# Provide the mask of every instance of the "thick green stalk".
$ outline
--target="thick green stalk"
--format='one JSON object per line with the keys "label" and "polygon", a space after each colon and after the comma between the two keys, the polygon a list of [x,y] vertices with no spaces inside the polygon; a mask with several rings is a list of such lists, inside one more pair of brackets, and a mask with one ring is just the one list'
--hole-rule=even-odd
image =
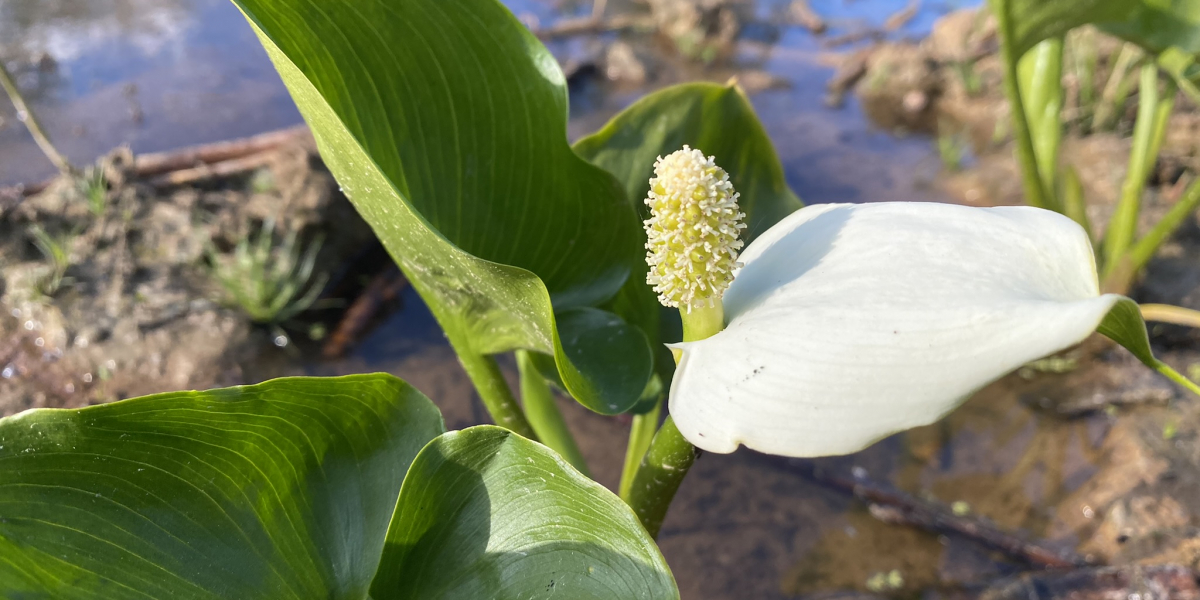
{"label": "thick green stalk", "polygon": [[517,402],[495,359],[488,355],[476,353],[458,344],[451,338],[450,340],[468,376],[476,388],[483,402],[496,424],[531,440],[539,440]]}
{"label": "thick green stalk", "polygon": [[1014,29],[1008,2],[991,2],[996,15],[1001,43],[1001,57],[1004,68],[1004,87],[1011,111],[1014,140],[1017,147],[1017,158],[1021,170],[1023,187],[1028,205],[1049,209],[1048,194],[1039,175],[1038,164],[1020,87],[1018,69],[1019,56],[1014,45]]}
{"label": "thick green stalk", "polygon": [[697,453],[695,447],[682,436],[669,415],[662,427],[654,437],[631,486],[629,504],[652,537],[657,537],[669,507],[682,481],[695,460]]}
{"label": "thick green stalk", "polygon": [[591,476],[585,460],[558,407],[553,393],[542,374],[538,371],[528,351],[518,349],[516,356],[520,379],[521,396],[524,406],[526,416],[533,429],[544,444],[554,450],[584,475]]}
{"label": "thick green stalk", "polygon": [[1082,184],[1075,169],[1067,166],[1063,183],[1062,195],[1064,214],[1077,222],[1086,232],[1090,240],[1094,243],[1094,232],[1092,228],[1086,211],[1087,207],[1084,196]]}
{"label": "thick green stalk", "polygon": [[1152,258],[1159,248],[1174,232],[1200,205],[1200,178],[1190,184],[1183,196],[1152,229],[1131,248],[1124,260],[1128,261],[1127,269],[1131,272],[1136,273]]}
{"label": "thick green stalk", "polygon": [[1147,180],[1157,158],[1158,151],[1165,133],[1166,124],[1174,103],[1175,87],[1170,82],[1164,95],[1160,96],[1158,88],[1158,67],[1149,62],[1141,68],[1138,111],[1127,171],[1120,198],[1107,230],[1104,245],[1104,271],[1106,276],[1114,272],[1123,256],[1129,249],[1135,238],[1142,194]]}
{"label": "thick green stalk", "polygon": [[[669,415],[662,427],[654,437],[634,477],[628,496],[628,502],[652,537],[657,536],[672,500],[696,457],[696,449],[681,434]],[[680,313],[683,326],[683,341],[698,341],[712,336],[724,329],[723,306],[719,299],[712,308],[681,309]],[[680,353],[675,353],[676,360],[680,360]]]}
{"label": "thick green stalk", "polygon": [[662,411],[664,396],[660,395],[653,409],[646,413],[633,415],[623,469],[618,490],[620,497],[628,503],[631,499],[630,494],[637,473],[654,437]]}
{"label": "thick green stalk", "polygon": [[1019,88],[1026,117],[1028,121],[1038,172],[1049,207],[1061,213],[1062,209],[1053,192],[1058,189],[1057,178],[1059,147],[1062,135],[1061,112],[1064,96],[1062,82],[1063,50],[1063,37],[1045,39],[1018,60]]}

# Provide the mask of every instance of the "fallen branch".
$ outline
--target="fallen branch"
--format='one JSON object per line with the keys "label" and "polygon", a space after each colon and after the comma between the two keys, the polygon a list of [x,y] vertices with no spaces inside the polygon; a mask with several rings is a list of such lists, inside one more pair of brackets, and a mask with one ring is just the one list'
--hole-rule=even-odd
{"label": "fallen branch", "polygon": [[1027,573],[994,583],[978,596],[978,600],[1025,600],[1031,598],[1042,600],[1098,600],[1139,598],[1143,600],[1200,600],[1200,588],[1197,584],[1197,573],[1179,565],[1154,565],[1146,566],[1132,565],[1120,567],[1097,567],[1054,572]]}
{"label": "fallen branch", "polygon": [[806,29],[814,34],[823,34],[827,28],[827,24],[811,7],[808,0],[793,0],[789,7],[789,16],[792,22]]}
{"label": "fallen branch", "polygon": [[134,170],[138,177],[147,177],[173,171],[192,168],[204,164],[221,162],[256,154],[282,146],[286,144],[311,140],[311,133],[306,125],[297,125],[289,128],[268,132],[245,138],[195,146],[164,152],[142,154],[135,157]]}
{"label": "fallen branch", "polygon": [[382,272],[376,275],[344,314],[342,320],[323,346],[323,357],[330,359],[343,356],[350,347],[357,343],[363,332],[385,303],[393,301],[408,286],[408,281],[400,270],[392,263]]}
{"label": "fallen branch", "polygon": [[273,157],[264,151],[251,155],[213,163],[201,163],[195,167],[166,172],[150,178],[147,183],[156,188],[164,188],[192,184],[212,179],[243,174],[268,165]]}
{"label": "fallen branch", "polygon": [[[252,161],[232,162],[289,144],[313,145],[311,133],[305,124],[268,132],[240,139],[193,146],[170,151],[143,154],[135,157],[132,175],[142,178],[168,175],[151,179],[151,185],[179,185],[225,174],[234,174],[257,167],[263,165]],[[51,179],[42,182],[0,189],[0,208],[4,208],[5,202],[15,203],[17,197],[34,195],[46,189],[55,180]]]}
{"label": "fallen branch", "polygon": [[957,534],[1029,564],[1044,568],[1062,568],[1083,567],[1091,564],[1087,559],[1073,552],[1056,550],[1044,544],[1027,540],[999,529],[982,519],[965,515],[956,515],[945,505],[916,498],[905,493],[863,478],[846,478],[827,473],[811,461],[792,459],[778,459],[771,457],[772,462],[825,487],[854,496],[870,505],[872,514],[885,522],[908,525],[935,532]]}
{"label": "fallen branch", "polygon": [[533,32],[539,39],[548,40],[587,34],[599,34],[615,32],[632,29],[654,29],[654,22],[650,17],[642,16],[620,15],[605,19],[594,16],[563,19],[548,27],[535,29]]}
{"label": "fallen branch", "polygon": [[911,0],[906,7],[891,15],[885,22],[883,26],[884,31],[893,32],[901,28],[914,18],[918,12],[921,4],[920,0]]}

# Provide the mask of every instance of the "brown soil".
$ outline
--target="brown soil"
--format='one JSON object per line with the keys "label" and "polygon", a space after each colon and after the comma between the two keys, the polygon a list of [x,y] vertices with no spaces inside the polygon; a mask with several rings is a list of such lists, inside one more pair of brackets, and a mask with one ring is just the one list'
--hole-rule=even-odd
{"label": "brown soil", "polygon": [[[214,280],[208,263],[208,248],[227,251],[269,218],[279,220],[278,231],[299,231],[306,240],[324,232],[327,241],[322,248],[317,271],[329,271],[372,240],[370,233],[309,149],[297,147],[271,154],[267,167],[243,177],[227,178],[209,188],[190,187],[161,191],[130,179],[127,172],[133,161],[127,152],[117,151],[100,162],[108,182],[103,214],[94,215],[76,181],[62,178],[45,191],[0,214],[0,416],[35,407],[72,407],[165,391],[207,388],[249,382],[245,367],[278,350],[272,342],[277,333],[252,324]],[[49,289],[54,267],[33,243],[35,224],[61,243],[69,264],[57,289]]]}

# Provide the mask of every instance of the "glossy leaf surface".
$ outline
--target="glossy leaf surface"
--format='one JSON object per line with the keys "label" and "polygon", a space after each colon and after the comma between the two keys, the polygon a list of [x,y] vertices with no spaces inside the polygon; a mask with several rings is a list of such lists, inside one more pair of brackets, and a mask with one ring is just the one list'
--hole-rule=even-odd
{"label": "glossy leaf surface", "polygon": [[[635,403],[650,374],[649,349],[639,331],[615,319],[571,319],[569,327],[555,320],[555,312],[595,305],[611,298],[627,279],[641,246],[637,213],[612,175],[578,157],[566,143],[567,101],[565,80],[554,58],[498,0],[354,0],[234,0],[253,25],[313,132],[324,160],[354,204],[424,298],[457,349],[484,355],[522,348],[553,355],[568,390],[584,405],[603,413],[618,413]],[[568,351],[559,340],[580,337],[602,342]]]}
{"label": "glossy leaf surface", "polygon": [[154,598],[191,599],[364,599],[376,569],[387,529],[406,470],[423,445],[443,431],[441,416],[429,400],[402,381],[387,375],[365,375],[331,379],[289,378],[246,387],[162,394],[75,410],[33,410],[0,420],[0,597],[74,599]]}
{"label": "glossy leaf surface", "polygon": [[403,488],[371,595],[375,600],[516,599],[570,598],[574,600],[643,599],[677,599],[679,595],[665,560],[630,508],[605,488],[580,474],[547,448],[497,427],[483,426],[443,435],[426,447],[414,462]]}

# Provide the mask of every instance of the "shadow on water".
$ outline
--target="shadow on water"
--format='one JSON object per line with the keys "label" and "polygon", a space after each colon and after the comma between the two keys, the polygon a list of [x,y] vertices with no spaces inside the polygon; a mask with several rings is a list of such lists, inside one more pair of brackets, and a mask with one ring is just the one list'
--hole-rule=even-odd
{"label": "shadow on water", "polygon": [[[83,163],[123,142],[143,152],[248,135],[297,123],[299,116],[249,28],[228,0],[96,0],[50,3],[33,0],[8,0],[0,4],[0,58],[17,65],[21,81],[51,133],[73,160]],[[817,590],[866,589],[868,581],[897,572],[898,591],[914,591],[931,584],[971,583],[1014,569],[985,549],[956,537],[941,537],[876,521],[860,504],[745,450],[729,455],[704,455],[682,486],[662,531],[661,544],[686,598],[789,598]],[[1070,421],[1051,418],[1022,402],[1031,384],[1015,375],[991,386],[940,423],[888,439],[857,455],[818,461],[822,468],[843,473],[858,472],[987,517],[1006,528],[1021,529],[1071,547],[1088,524],[1090,508],[1072,495],[1096,473],[1097,451],[1111,421],[1101,413]],[[869,124],[853,97],[840,109],[825,108],[825,83],[831,74],[819,41],[797,26],[751,26],[734,57],[740,69],[759,70],[790,84],[757,92],[751,98],[783,161],[790,185],[809,203],[940,199],[929,185],[940,167],[929,139],[896,137]],[[430,313],[410,287],[401,297],[402,308],[366,336],[347,358],[309,364],[301,370],[317,375],[387,370],[406,379],[438,403],[451,430],[487,421],[487,416]],[[668,63],[661,77],[639,87],[593,81],[573,96],[571,136],[582,136],[653,87],[696,77],[724,81],[731,73],[704,71],[691,65]],[[612,489],[617,485],[628,422],[597,416],[566,400],[561,406],[598,480]],[[38,180],[51,171],[6,104],[0,102],[0,184]],[[881,21],[905,2],[856,0],[811,3],[842,31]],[[938,15],[956,7],[927,3],[898,35],[923,35]],[[557,9],[550,1],[524,0],[508,3],[527,21],[553,19]],[[574,39],[549,45],[565,62],[597,52],[588,40]],[[772,0],[757,4],[760,20],[766,21],[788,3]],[[249,375],[254,380],[298,370],[293,364]]]}

